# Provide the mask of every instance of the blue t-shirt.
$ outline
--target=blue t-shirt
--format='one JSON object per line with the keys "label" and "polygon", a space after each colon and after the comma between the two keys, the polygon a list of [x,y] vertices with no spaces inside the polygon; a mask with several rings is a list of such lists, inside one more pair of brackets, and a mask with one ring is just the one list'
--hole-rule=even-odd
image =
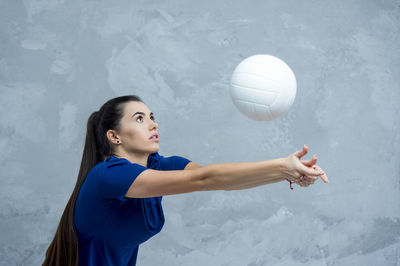
{"label": "blue t-shirt", "polygon": [[147,167],[131,162],[124,158],[119,158],[111,156],[95,165],[89,172],[80,190],[75,207],[74,221],[79,243],[79,266],[103,265],[128,266],[136,265],[139,245],[161,231],[165,220],[161,202],[163,196],[147,198],[124,198],[130,186],[139,174],[147,169],[164,170],[183,170],[190,160],[180,156],[163,157],[156,152],[148,156]]}

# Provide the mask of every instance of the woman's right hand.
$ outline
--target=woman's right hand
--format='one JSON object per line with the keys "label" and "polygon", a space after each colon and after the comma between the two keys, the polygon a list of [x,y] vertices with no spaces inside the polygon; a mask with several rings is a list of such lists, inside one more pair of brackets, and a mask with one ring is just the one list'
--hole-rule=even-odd
{"label": "woman's right hand", "polygon": [[295,183],[300,184],[303,180],[303,176],[316,180],[320,176],[322,180],[326,183],[328,183],[328,179],[326,175],[320,167],[313,166],[316,162],[316,158],[314,155],[313,159],[307,162],[301,161],[302,157],[307,154],[308,150],[307,145],[304,145],[302,150],[296,152],[285,158],[285,168],[284,173],[286,178],[291,181]]}

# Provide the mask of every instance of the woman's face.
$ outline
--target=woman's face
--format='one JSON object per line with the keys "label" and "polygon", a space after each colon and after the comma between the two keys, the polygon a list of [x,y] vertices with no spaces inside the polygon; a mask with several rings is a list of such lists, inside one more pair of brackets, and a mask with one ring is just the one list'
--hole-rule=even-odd
{"label": "woman's face", "polygon": [[125,150],[130,153],[145,153],[149,154],[154,153],[159,151],[159,144],[158,140],[149,139],[150,137],[156,133],[158,134],[158,124],[154,121],[154,117],[150,110],[145,104],[141,102],[132,101],[128,102],[124,105],[124,114],[121,120],[121,126],[120,131],[118,135],[121,142],[116,145],[122,145]]}

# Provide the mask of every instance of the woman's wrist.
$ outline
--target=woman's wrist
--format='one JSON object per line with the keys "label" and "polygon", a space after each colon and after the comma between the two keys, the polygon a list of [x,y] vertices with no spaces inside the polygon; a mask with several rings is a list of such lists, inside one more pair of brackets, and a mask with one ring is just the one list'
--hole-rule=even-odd
{"label": "woman's wrist", "polygon": [[289,187],[292,191],[293,189],[292,185],[294,182],[292,181],[288,178],[287,178],[286,174],[288,169],[287,162],[287,158],[280,158],[281,162],[280,161],[282,172],[282,181],[285,181],[289,182]]}

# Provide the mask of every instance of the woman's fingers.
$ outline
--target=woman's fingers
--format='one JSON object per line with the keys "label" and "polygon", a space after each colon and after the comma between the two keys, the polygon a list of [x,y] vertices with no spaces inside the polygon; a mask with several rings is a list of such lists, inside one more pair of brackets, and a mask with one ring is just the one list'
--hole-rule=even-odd
{"label": "woman's fingers", "polygon": [[320,167],[319,169],[315,167],[307,167],[302,164],[301,165],[302,170],[303,174],[303,175],[314,176],[321,176],[323,173],[322,169]]}
{"label": "woman's fingers", "polygon": [[304,165],[310,167],[316,164],[317,160],[317,156],[315,155],[314,155],[311,160],[306,161],[302,160],[301,161]]}
{"label": "woman's fingers", "polygon": [[[298,182],[294,182],[297,184],[301,186],[302,187],[307,187],[310,185],[315,183],[315,182],[318,178],[318,176],[310,175],[304,175],[299,178]],[[314,170],[322,171],[322,169],[318,166],[314,165],[312,168],[316,169]],[[327,176],[324,173],[323,178],[321,175],[321,177],[324,181],[326,183],[325,181],[327,181]],[[325,179],[326,177],[326,180],[323,179]]]}
{"label": "woman's fingers", "polygon": [[315,183],[315,182],[318,178],[318,176],[310,176],[304,175],[306,176],[301,176],[298,182],[294,182],[297,184],[302,187],[307,187]]}
{"label": "woman's fingers", "polygon": [[319,177],[315,177],[303,176],[305,177],[301,178],[298,184],[303,187],[308,187],[309,185],[314,184],[315,180]]}
{"label": "woman's fingers", "polygon": [[321,179],[326,183],[328,183],[328,178],[326,174],[322,174],[324,175],[321,175]]}
{"label": "woman's fingers", "polygon": [[323,172],[324,173],[320,175],[321,179],[324,181],[322,182],[328,183],[328,178],[327,176],[322,169],[318,166],[314,165],[313,168],[319,171]]}
{"label": "woman's fingers", "polygon": [[294,156],[298,158],[298,159],[302,159],[300,158],[303,157],[306,153],[307,155],[308,150],[308,146],[304,144],[303,149],[295,152],[288,157],[292,157]]}
{"label": "woman's fingers", "polygon": [[304,181],[300,181],[299,184],[300,186],[304,187],[308,187],[310,184],[310,182],[306,180],[302,180]]}
{"label": "woman's fingers", "polygon": [[[303,165],[302,166],[301,168],[303,175],[310,177],[309,178],[317,179],[318,176],[320,176],[323,181],[323,182],[328,183],[328,179],[326,175],[321,168],[315,165],[311,167],[307,167]],[[300,177],[299,180],[297,181],[300,181]]]}
{"label": "woman's fingers", "polygon": [[296,156],[300,159],[306,154],[307,154],[308,150],[308,147],[305,143],[303,146],[303,149],[299,151],[296,152]]}

